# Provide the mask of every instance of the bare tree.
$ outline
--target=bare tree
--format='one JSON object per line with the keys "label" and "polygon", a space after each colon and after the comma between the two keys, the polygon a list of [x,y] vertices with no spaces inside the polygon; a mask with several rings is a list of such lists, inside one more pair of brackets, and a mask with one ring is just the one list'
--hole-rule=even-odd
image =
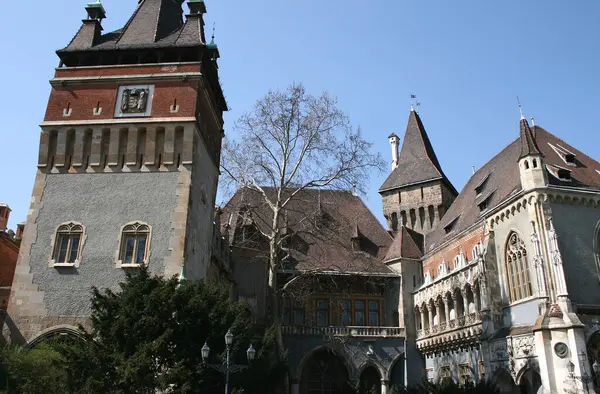
{"label": "bare tree", "polygon": [[267,226],[256,226],[268,243],[268,284],[272,314],[277,333],[276,338],[280,355],[284,350],[279,299],[278,294],[277,274],[290,251],[286,248],[288,237],[285,210],[290,208],[301,193],[309,189],[355,189],[364,193],[371,171],[375,169],[382,170],[385,164],[380,155],[371,153],[372,144],[362,138],[360,128],[354,128],[348,118],[337,106],[337,100],[326,93],[316,96],[308,94],[303,85],[293,84],[282,92],[270,92],[256,103],[253,109],[242,116],[235,124],[240,137],[238,141],[225,141],[222,167],[225,183],[236,188],[246,188],[258,193],[268,209]]}

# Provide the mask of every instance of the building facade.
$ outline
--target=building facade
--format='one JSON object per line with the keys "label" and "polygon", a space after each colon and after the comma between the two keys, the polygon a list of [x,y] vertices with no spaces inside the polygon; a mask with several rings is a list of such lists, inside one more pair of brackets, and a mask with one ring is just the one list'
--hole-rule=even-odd
{"label": "building facade", "polygon": [[13,278],[18,256],[21,239],[23,231],[23,224],[17,225],[17,233],[7,228],[11,210],[7,204],[0,203],[0,310],[4,311],[7,309]]}
{"label": "building facade", "polygon": [[223,127],[222,114],[227,108],[218,78],[218,47],[205,39],[203,17],[206,10],[203,0],[188,0],[189,12],[184,16],[181,0],[141,0],[123,29],[103,34],[102,22],[106,14],[101,2],[90,3],[81,27],[68,45],[57,52],[60,62],[50,83],[52,87],[45,117],[41,129],[38,165],[31,205],[21,244],[4,334],[14,342],[31,344],[61,332],[73,332],[79,323],[86,325],[90,310],[90,287],[117,289],[128,270],[147,264],[152,273],[168,276],[181,275],[191,279],[205,277],[220,260],[212,256],[214,202],[216,194]]}

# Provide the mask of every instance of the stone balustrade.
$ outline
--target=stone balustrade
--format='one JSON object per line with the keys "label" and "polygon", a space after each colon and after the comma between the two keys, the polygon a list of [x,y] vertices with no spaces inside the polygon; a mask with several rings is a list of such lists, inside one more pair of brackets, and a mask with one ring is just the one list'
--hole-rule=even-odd
{"label": "stone balustrade", "polygon": [[427,337],[431,335],[432,336],[449,332],[465,327],[468,327],[474,325],[481,324],[482,320],[482,312],[474,312],[476,313],[471,313],[465,316],[461,316],[456,319],[451,320],[447,322],[443,322],[434,326],[423,329],[417,329],[417,338],[422,339]]}
{"label": "stone balustrade", "polygon": [[363,337],[380,337],[384,338],[389,337],[397,337],[404,338],[406,334],[404,328],[396,327],[377,327],[355,326],[331,326],[327,327],[305,326],[282,326],[283,335],[298,336],[319,336],[323,335],[338,336]]}

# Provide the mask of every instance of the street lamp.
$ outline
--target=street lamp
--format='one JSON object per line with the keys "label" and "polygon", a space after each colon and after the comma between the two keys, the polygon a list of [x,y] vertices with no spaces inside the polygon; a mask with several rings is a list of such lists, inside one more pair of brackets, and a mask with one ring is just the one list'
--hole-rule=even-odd
{"label": "street lamp", "polygon": [[[229,380],[230,374],[241,372],[249,367],[245,365],[237,365],[230,362],[230,351],[234,336],[230,329],[224,337],[226,346],[226,361],[222,364],[207,364],[206,362],[210,353],[210,348],[206,342],[205,343],[201,350],[202,359],[205,365],[218,371],[225,374],[225,394],[229,394]],[[254,360],[256,352],[251,343],[250,346],[246,352],[247,358],[249,363]]]}
{"label": "street lamp", "polygon": [[[590,391],[588,390],[588,384],[594,380],[593,376],[587,375],[587,369],[583,366],[583,372],[581,376],[575,376],[574,373],[575,366],[569,358],[566,366],[569,373],[569,375],[572,379],[580,381],[584,384],[586,388],[586,392]],[[580,360],[581,362],[581,358],[586,358],[585,353],[582,351],[580,354]],[[593,366],[595,372],[598,368],[599,367],[596,361]],[[580,361],[580,367],[583,365]]]}

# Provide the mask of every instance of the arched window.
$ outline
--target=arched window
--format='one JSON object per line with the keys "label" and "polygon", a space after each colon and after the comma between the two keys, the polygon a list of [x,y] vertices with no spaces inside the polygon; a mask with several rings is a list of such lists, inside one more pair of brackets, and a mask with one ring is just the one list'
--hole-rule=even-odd
{"label": "arched window", "polygon": [[529,268],[527,258],[527,251],[523,242],[517,233],[513,233],[509,236],[506,248],[505,259],[508,293],[509,292],[511,303],[530,296],[532,292],[529,274]]}
{"label": "arched window", "polygon": [[148,259],[150,240],[151,227],[144,223],[136,222],[124,226],[121,235],[118,266],[138,266],[148,263]]}
{"label": "arched window", "polygon": [[84,228],[80,223],[70,222],[59,226],[55,235],[51,261],[49,266],[78,266],[80,262],[84,235]]}

